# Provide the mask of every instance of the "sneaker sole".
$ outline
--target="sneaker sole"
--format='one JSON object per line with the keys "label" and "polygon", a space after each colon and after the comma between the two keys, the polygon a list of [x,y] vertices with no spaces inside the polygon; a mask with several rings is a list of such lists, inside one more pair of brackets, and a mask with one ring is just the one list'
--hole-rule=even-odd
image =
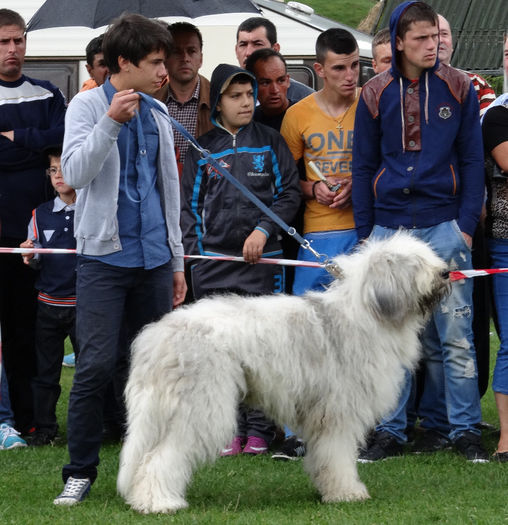
{"label": "sneaker sole", "polygon": [[66,506],[71,506],[76,505],[83,502],[84,500],[88,495],[90,491],[90,486],[83,494],[81,499],[79,500],[75,498],[67,497],[58,497],[53,500],[53,504],[59,506],[59,505]]}
{"label": "sneaker sole", "polygon": [[17,442],[12,445],[8,447],[0,447],[0,450],[11,450],[16,448],[20,448],[27,447],[27,443],[26,443]]}
{"label": "sneaker sole", "polygon": [[56,498],[53,502],[54,505],[61,506],[72,506],[81,503],[82,500],[79,501],[75,499],[71,498]]}
{"label": "sneaker sole", "polygon": [[452,445],[440,448],[431,450],[415,450],[411,451],[412,454],[419,455],[426,454],[430,454],[442,451],[448,451],[453,449]]}
{"label": "sneaker sole", "polygon": [[359,458],[357,460],[358,463],[368,464],[369,463],[375,463],[380,461],[384,461],[403,457],[403,455],[399,455],[395,456],[390,456],[382,458],[380,458],[376,460],[365,459]]}
{"label": "sneaker sole", "polygon": [[277,453],[273,455],[272,454],[271,459],[279,461],[295,461],[299,459],[303,456],[290,456],[285,454],[279,453]]}

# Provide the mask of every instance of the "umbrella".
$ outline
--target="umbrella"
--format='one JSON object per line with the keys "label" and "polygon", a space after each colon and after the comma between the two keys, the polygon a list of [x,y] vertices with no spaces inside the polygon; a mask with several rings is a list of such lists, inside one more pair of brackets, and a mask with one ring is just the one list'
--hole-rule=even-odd
{"label": "umbrella", "polygon": [[141,14],[149,18],[168,17],[182,17],[195,18],[209,15],[229,13],[259,13],[259,9],[249,0],[46,0],[30,20],[27,25],[27,31],[54,27],[81,26],[96,28],[110,24],[113,20],[125,12]]}

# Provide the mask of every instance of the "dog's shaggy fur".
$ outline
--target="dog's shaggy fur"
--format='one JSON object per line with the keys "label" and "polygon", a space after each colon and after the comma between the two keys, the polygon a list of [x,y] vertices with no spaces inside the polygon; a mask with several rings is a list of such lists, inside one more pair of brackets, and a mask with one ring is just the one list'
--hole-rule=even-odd
{"label": "dog's shaggy fur", "polygon": [[237,405],[241,400],[264,411],[270,417],[296,431],[308,444],[304,465],[325,502],[362,500],[369,497],[356,469],[357,451],[368,430],[394,407],[405,370],[415,367],[419,353],[418,335],[425,322],[425,314],[440,300],[448,286],[445,264],[427,245],[406,234],[400,233],[388,240],[366,242],[355,254],[334,259],[344,274],[325,291],[301,296],[268,296],[248,298],[230,295],[204,299],[168,314],[159,321],[144,328],[133,344],[131,372],[126,389],[128,432],[122,451],[117,486],[120,493],[133,508],[144,513],[165,513],[186,507],[185,492],[193,470],[202,461],[214,459],[235,435]]}

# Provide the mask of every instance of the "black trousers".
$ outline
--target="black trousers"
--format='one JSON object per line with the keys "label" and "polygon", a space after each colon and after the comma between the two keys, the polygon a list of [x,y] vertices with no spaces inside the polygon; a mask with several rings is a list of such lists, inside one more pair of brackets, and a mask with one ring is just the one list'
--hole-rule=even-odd
{"label": "black trousers", "polygon": [[50,305],[39,301],[38,306],[36,325],[36,350],[37,372],[32,384],[32,388],[34,399],[34,419],[36,429],[44,431],[56,436],[58,428],[56,416],[56,406],[61,392],[60,379],[65,340],[68,335],[73,345],[76,355],[80,354],[75,339],[75,307],[64,307]]}
{"label": "black trousers", "polygon": [[[0,256],[0,318],[3,362],[5,366],[9,388],[11,405],[14,415],[16,429],[26,434],[33,425],[33,401],[31,383],[36,371],[35,344],[35,326],[37,303],[37,292],[34,286],[37,273],[23,263],[20,254],[5,254]],[[0,238],[0,245],[6,247],[18,247],[25,239],[4,238]]]}

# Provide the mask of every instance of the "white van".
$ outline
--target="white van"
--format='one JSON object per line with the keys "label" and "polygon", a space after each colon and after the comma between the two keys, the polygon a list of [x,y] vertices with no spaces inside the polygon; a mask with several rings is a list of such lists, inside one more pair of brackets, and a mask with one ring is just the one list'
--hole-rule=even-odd
{"label": "white van", "polygon": [[[371,36],[315,14],[312,9],[298,2],[285,3],[275,0],[254,0],[261,10],[260,16],[265,16],[276,25],[281,52],[286,58],[290,75],[294,78],[315,88],[320,88],[319,79],[315,74],[312,65],[315,60],[315,41],[321,32],[331,27],[342,27],[352,32],[359,44],[361,60],[361,73],[360,80],[362,84],[372,75],[371,62]],[[27,50],[24,71],[28,76],[49,80],[62,89],[68,100],[78,92],[81,85],[88,77],[85,65],[85,47],[92,38],[102,33],[106,28],[93,29],[81,27],[66,27],[40,30],[29,32],[27,38]],[[204,44],[203,51],[204,59],[201,73],[209,78],[216,65],[220,63],[229,63],[236,64],[234,49],[238,24],[253,14],[243,14],[204,16],[193,21],[200,29],[203,35]],[[3,0],[1,7],[17,11],[27,22],[42,4],[44,0]],[[180,19],[165,18],[169,24]],[[63,9],[66,2],[62,2]]]}

